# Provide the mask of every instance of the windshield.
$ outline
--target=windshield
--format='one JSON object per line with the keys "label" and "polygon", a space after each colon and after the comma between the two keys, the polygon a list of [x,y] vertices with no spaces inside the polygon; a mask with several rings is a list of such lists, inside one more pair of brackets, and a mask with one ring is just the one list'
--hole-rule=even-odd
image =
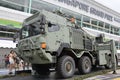
{"label": "windshield", "polygon": [[60,28],[58,24],[54,24],[48,23],[48,31],[51,32],[59,31]]}
{"label": "windshield", "polygon": [[37,22],[33,17],[33,20],[35,20],[33,23],[30,23],[29,22],[32,20],[30,18],[30,21],[26,20],[28,21],[25,21],[26,24],[29,23],[29,24],[28,25],[23,25],[23,29],[22,27],[20,34],[21,35],[20,39],[22,39],[33,36],[40,34],[44,34],[45,32],[45,28],[46,20],[44,15],[41,15],[39,19],[38,21],[37,19]]}
{"label": "windshield", "polygon": [[41,34],[44,34],[45,32],[45,25],[41,25],[37,22],[29,25],[24,26],[21,30],[20,35],[20,39],[28,38],[29,37]]}

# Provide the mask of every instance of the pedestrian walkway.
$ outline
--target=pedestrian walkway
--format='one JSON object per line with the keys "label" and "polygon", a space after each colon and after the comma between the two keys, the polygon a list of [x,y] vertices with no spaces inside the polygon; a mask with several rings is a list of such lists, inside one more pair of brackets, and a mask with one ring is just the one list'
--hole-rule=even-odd
{"label": "pedestrian walkway", "polygon": [[[120,70],[119,68],[116,72],[118,73],[116,74],[112,74],[112,71],[107,73],[108,74],[93,76],[95,77],[90,77],[83,80],[120,80]],[[9,70],[7,69],[0,69],[0,76],[4,76],[9,75],[8,72],[9,74]],[[13,70],[13,75],[12,73],[13,77],[15,74],[15,70]],[[21,70],[20,69],[20,71],[21,71]]]}
{"label": "pedestrian walkway", "polygon": [[[0,76],[9,75],[9,70],[7,69],[0,69]],[[13,70],[13,74],[11,75],[15,75],[15,70]]]}
{"label": "pedestrian walkway", "polygon": [[118,73],[116,74],[112,74],[112,72],[106,73],[108,74],[100,75],[99,75],[85,79],[83,80],[120,80],[120,69],[116,71]]}
{"label": "pedestrian walkway", "polygon": [[[109,72],[108,73],[103,75],[99,75],[92,77],[84,79],[85,80],[120,80],[120,69],[116,70],[117,74],[113,74],[113,71]],[[120,62],[119,61],[118,66],[120,66]]]}
{"label": "pedestrian walkway", "polygon": [[[0,69],[0,76],[4,76],[9,75],[9,69]],[[23,68],[18,69],[20,70],[17,69],[15,70],[15,68],[12,72],[14,73],[11,75],[15,75],[15,71],[24,71],[23,70]],[[30,67],[28,68],[30,69],[25,68],[26,71],[31,70],[33,69]]]}

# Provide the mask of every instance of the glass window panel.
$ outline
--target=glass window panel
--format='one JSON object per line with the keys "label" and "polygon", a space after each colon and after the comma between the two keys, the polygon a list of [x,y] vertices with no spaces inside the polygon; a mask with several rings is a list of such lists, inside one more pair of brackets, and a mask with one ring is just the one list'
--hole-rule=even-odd
{"label": "glass window panel", "polygon": [[115,41],[115,45],[117,49],[120,49],[120,43],[117,41]]}
{"label": "glass window panel", "polygon": [[60,28],[59,25],[55,24],[51,24],[53,25],[48,26],[48,31],[51,32],[59,31]]}
{"label": "glass window panel", "polygon": [[106,23],[105,24],[105,28],[108,29],[110,28],[110,25]]}
{"label": "glass window panel", "polygon": [[82,15],[78,13],[76,13],[70,10],[63,8],[61,8],[62,14],[63,12],[66,16],[71,17],[69,16],[73,17],[72,16],[76,18],[76,20],[81,21]]}
{"label": "glass window panel", "polygon": [[83,17],[83,22],[91,23],[90,22],[90,18],[86,16]]}
{"label": "glass window panel", "polygon": [[14,36],[14,34],[9,34],[9,36],[7,37],[13,38]]}
{"label": "glass window panel", "polygon": [[12,33],[0,32],[0,37],[11,38],[13,38],[14,34]]}
{"label": "glass window panel", "polygon": [[111,26],[110,31],[111,35],[112,34],[114,33],[113,26]]}
{"label": "glass window panel", "polygon": [[[33,0],[32,3],[32,8],[38,10],[43,10],[44,9],[48,11],[53,11],[51,12],[59,10],[60,8],[59,7],[52,4],[46,3],[48,2],[44,2],[41,0],[34,0],[36,1]],[[49,6],[49,7],[48,8],[48,6]]]}
{"label": "glass window panel", "polygon": [[1,33],[0,31],[0,37],[5,37],[7,35],[5,33]]}
{"label": "glass window panel", "polygon": [[1,6],[13,9],[21,11],[24,11],[24,6],[13,3],[9,1],[0,1],[0,6]]}
{"label": "glass window panel", "polygon": [[113,27],[113,30],[115,35],[119,35],[119,28]]}
{"label": "glass window panel", "polygon": [[92,26],[92,30],[93,29],[97,30],[97,27],[96,26]]}
{"label": "glass window panel", "polygon": [[77,25],[81,27],[81,22],[79,21],[77,21]]}
{"label": "glass window panel", "polygon": [[120,43],[118,41],[118,45],[120,48]]}
{"label": "glass window panel", "polygon": [[119,28],[114,28],[114,32],[119,32]]}
{"label": "glass window panel", "polygon": [[98,28],[98,30],[103,31],[103,28]]}
{"label": "glass window panel", "polygon": [[91,28],[91,26],[87,24],[83,23],[82,27],[86,27]]}
{"label": "glass window panel", "polygon": [[102,22],[100,21],[98,26],[104,27],[102,26],[104,26],[104,22]]}
{"label": "glass window panel", "polygon": [[118,44],[118,42],[116,40],[115,43],[116,47]]}
{"label": "glass window panel", "polygon": [[107,29],[105,29],[105,32],[109,33],[109,30]]}
{"label": "glass window panel", "polygon": [[91,20],[91,24],[96,25],[97,25],[97,20],[93,19]]}
{"label": "glass window panel", "polygon": [[[15,3],[23,5],[25,4],[25,1],[29,1],[27,0],[6,0],[4,1]],[[3,1],[4,0],[2,0],[2,1]]]}

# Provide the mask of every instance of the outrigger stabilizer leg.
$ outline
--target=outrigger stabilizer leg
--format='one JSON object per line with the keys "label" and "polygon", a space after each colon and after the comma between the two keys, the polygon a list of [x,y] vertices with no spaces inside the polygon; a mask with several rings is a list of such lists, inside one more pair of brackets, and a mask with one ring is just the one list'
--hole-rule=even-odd
{"label": "outrigger stabilizer leg", "polygon": [[113,74],[117,74],[116,69],[117,66],[116,65],[117,61],[116,63],[116,60],[115,56],[116,52],[115,44],[114,40],[111,40],[112,45],[111,46],[111,50],[112,54],[111,52],[112,65]]}

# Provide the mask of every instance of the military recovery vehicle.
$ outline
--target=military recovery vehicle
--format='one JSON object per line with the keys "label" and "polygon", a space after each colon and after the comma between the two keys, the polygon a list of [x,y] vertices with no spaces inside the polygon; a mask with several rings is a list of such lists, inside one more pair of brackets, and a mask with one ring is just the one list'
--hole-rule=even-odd
{"label": "military recovery vehicle", "polygon": [[[92,67],[99,66],[104,66],[107,68],[111,68],[112,66],[112,53],[113,55],[115,51],[113,47],[115,47],[114,43],[110,41],[104,42],[104,36],[102,35],[94,37],[85,32],[83,29],[73,22],[75,20],[73,19],[69,19],[60,15],[50,12],[43,10],[26,19],[25,20],[23,24],[23,26],[20,31],[20,40],[18,41],[17,48],[17,54],[21,57],[26,61],[31,63],[32,65],[32,69],[37,73],[41,75],[49,75],[50,73],[50,69],[53,68],[54,68],[57,73],[62,77],[65,78],[72,77],[74,74],[76,68],[78,68],[79,72],[84,74],[92,72],[91,71]],[[117,57],[115,54],[115,56],[117,62]]]}

